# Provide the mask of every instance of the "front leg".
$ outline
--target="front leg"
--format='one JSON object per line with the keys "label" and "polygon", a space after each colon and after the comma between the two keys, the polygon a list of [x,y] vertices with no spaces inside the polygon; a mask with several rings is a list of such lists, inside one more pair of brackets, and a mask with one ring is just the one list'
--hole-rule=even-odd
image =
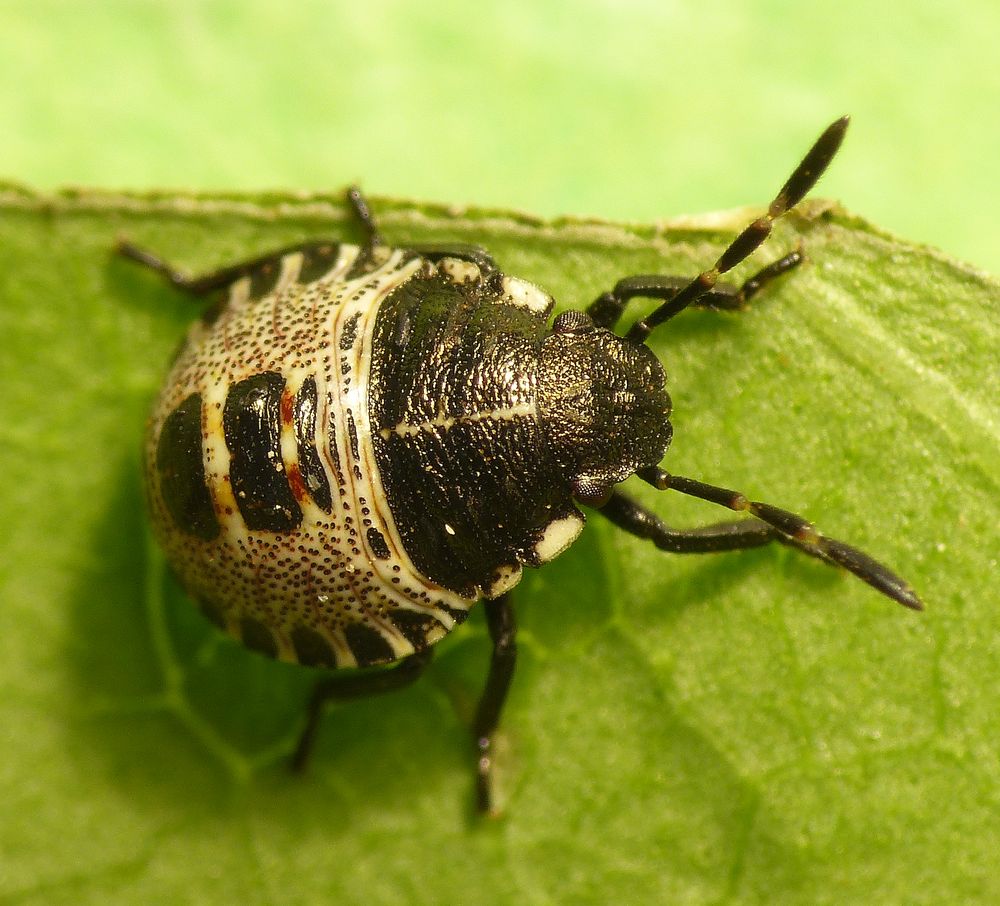
{"label": "front leg", "polygon": [[658,549],[673,553],[711,553],[747,549],[765,545],[782,537],[774,528],[756,519],[747,519],[719,522],[693,529],[681,530],[670,528],[657,516],[644,508],[631,498],[618,491],[614,491],[606,504],[599,509],[600,513],[615,525],[635,536],[652,541]]}
{"label": "front leg", "polygon": [[760,501],[753,501],[740,492],[689,478],[668,473],[655,466],[640,468],[636,473],[638,477],[660,490],[672,490],[752,516],[772,530],[774,538],[826,563],[846,569],[881,593],[904,606],[917,610],[924,609],[920,598],[905,580],[868,554],[844,542],[825,535],[802,516]]}

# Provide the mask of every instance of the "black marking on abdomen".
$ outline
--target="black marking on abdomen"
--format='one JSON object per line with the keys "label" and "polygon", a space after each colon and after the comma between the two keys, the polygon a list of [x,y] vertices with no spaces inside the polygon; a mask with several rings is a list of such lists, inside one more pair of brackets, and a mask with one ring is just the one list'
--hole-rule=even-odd
{"label": "black marking on abdomen", "polygon": [[291,636],[297,659],[299,663],[308,666],[336,667],[337,663],[335,654],[328,641],[318,632],[304,625],[299,625],[292,629]]}
{"label": "black marking on abdomen", "polygon": [[469,615],[468,610],[452,607],[442,602],[437,605],[454,619],[456,624],[463,624]]}
{"label": "black marking on abdomen", "polygon": [[273,634],[267,626],[258,620],[251,617],[244,617],[240,624],[242,643],[248,648],[273,658],[277,658],[278,650]]}
{"label": "black marking on abdomen", "polygon": [[280,446],[280,403],[285,380],[278,372],[264,372],[234,384],[229,390],[223,414],[223,425],[226,444],[231,454],[230,481],[237,505],[248,529],[276,532],[290,531],[301,523],[302,512],[292,493],[283,465]]}
{"label": "black marking on abdomen", "polygon": [[390,550],[382,533],[376,527],[369,527],[366,534],[368,543],[372,551],[378,559],[386,560],[390,558],[391,554]]}
{"label": "black marking on abdomen", "polygon": [[278,257],[260,262],[249,272],[250,282],[248,301],[255,301],[261,299],[274,289],[280,277],[282,269],[282,259]]}
{"label": "black marking on abdomen", "polygon": [[224,631],[228,631],[226,621],[221,608],[217,604],[200,599],[197,603],[203,615],[218,628]]}
{"label": "black marking on abdomen", "polygon": [[208,541],[216,538],[221,529],[207,484],[202,446],[201,394],[193,393],[171,412],[162,425],[157,447],[156,465],[163,500],[176,526],[183,532]]}
{"label": "black marking on abdomen", "polygon": [[330,485],[317,451],[315,430],[317,397],[317,388],[314,378],[310,376],[304,382],[295,398],[294,421],[299,466],[305,485],[316,504],[327,513],[331,513],[332,505]]}
{"label": "black marking on abdomen", "polygon": [[353,346],[357,337],[358,323],[361,316],[361,312],[356,312],[348,318],[341,329],[341,334],[339,342],[339,346],[342,351],[349,351]]}
{"label": "black marking on abdomen", "polygon": [[354,623],[347,626],[344,631],[347,643],[355,657],[358,666],[362,667],[391,662],[397,659],[395,652],[389,643],[378,631],[363,623]]}
{"label": "black marking on abdomen", "polygon": [[211,301],[202,311],[200,319],[205,326],[210,327],[214,325],[228,304],[232,288],[228,287],[223,291],[215,291]]}
{"label": "black marking on abdomen", "polygon": [[321,278],[332,269],[340,253],[340,244],[333,242],[324,242],[306,246],[301,249],[303,257],[299,272],[298,282],[302,284],[309,284]]}
{"label": "black marking on abdomen", "polygon": [[428,647],[428,636],[433,629],[440,628],[442,624],[430,614],[399,608],[390,612],[389,617],[392,623],[407,640],[419,651]]}
{"label": "black marking on abdomen", "polygon": [[359,278],[370,272],[375,266],[373,259],[371,246],[362,248],[348,270],[343,277],[344,281],[351,281]]}
{"label": "black marking on abdomen", "polygon": [[352,454],[355,461],[360,459],[358,435],[356,425],[351,411],[347,409],[347,421],[350,444]]}

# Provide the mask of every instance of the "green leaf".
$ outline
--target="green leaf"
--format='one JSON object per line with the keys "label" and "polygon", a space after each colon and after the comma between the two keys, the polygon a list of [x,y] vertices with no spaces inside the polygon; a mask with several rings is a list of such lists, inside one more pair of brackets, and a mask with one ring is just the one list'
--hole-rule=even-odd
{"label": "green leaf", "polygon": [[[810,262],[737,316],[691,310],[657,333],[655,346],[669,373],[677,433],[666,466],[804,513],[830,534],[856,543],[898,569],[925,596],[927,613],[904,612],[855,580],[783,548],[687,559],[663,554],[594,517],[576,547],[518,587],[521,662],[505,720],[500,759],[504,820],[474,820],[468,723],[489,653],[480,619],[445,640],[427,678],[405,692],[330,709],[309,776],[293,777],[286,770],[314,673],[253,655],[213,632],[174,585],[145,530],[138,454],[144,416],[173,349],[194,313],[191,303],[110,251],[121,234],[196,272],[305,237],[352,235],[338,196],[37,195],[11,185],[0,192],[2,511],[0,557],[1,899],[21,903],[458,903],[796,903],[993,901],[1000,897],[996,870],[1000,768],[994,682],[1000,668],[996,591],[1000,286],[994,280],[817,202],[783,222],[756,265],[803,240]],[[457,211],[375,199],[384,232],[395,242],[449,238],[486,244],[506,269],[546,286],[564,306],[580,307],[628,272],[694,273],[713,260],[745,215],[644,227],[577,221],[544,222],[498,210]],[[694,525],[725,515],[709,505],[639,486],[634,491],[673,524]]]}

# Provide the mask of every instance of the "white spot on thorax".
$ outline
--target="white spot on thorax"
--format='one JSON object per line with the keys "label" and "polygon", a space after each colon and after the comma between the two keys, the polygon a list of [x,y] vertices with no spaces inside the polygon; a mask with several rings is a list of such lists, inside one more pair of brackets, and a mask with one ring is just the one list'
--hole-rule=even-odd
{"label": "white spot on thorax", "polygon": [[502,284],[504,293],[514,305],[525,308],[546,317],[554,305],[553,298],[536,286],[528,282],[515,277],[505,276]]}
{"label": "white spot on thorax", "polygon": [[481,276],[480,268],[474,263],[455,258],[444,258],[438,264],[438,271],[447,276],[451,282],[458,284],[478,281]]}
{"label": "white spot on thorax", "polygon": [[568,516],[550,522],[545,528],[542,535],[535,546],[535,552],[540,562],[547,562],[553,559],[565,550],[576,540],[584,526],[584,519],[580,514],[574,513]]}

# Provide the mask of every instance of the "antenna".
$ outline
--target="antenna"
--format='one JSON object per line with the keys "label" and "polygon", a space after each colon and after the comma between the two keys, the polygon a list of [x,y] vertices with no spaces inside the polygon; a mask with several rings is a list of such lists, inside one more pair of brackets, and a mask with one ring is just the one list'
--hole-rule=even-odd
{"label": "antenna", "polygon": [[642,344],[654,329],[712,290],[721,275],[727,272],[743,261],[763,243],[771,233],[774,221],[788,212],[812,189],[839,149],[849,122],[849,116],[844,116],[831,124],[817,140],[769,205],[767,213],[749,224],[724,251],[712,268],[701,273],[679,291],[673,298],[661,305],[645,318],[636,322],[626,335],[626,339]]}

